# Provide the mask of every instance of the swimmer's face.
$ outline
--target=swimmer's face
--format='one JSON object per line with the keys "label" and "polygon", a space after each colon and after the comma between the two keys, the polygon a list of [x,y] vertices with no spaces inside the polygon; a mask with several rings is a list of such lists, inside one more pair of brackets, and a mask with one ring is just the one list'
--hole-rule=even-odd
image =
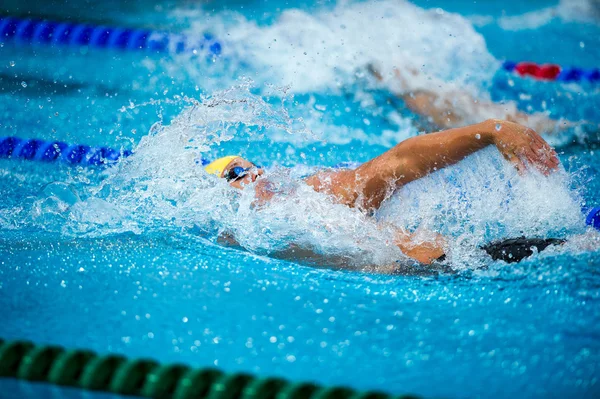
{"label": "swimmer's face", "polygon": [[263,169],[258,167],[254,164],[240,157],[238,157],[229,163],[225,169],[224,169],[222,177],[227,179],[231,186],[238,189],[243,189],[247,185],[254,182],[260,176],[264,173]]}

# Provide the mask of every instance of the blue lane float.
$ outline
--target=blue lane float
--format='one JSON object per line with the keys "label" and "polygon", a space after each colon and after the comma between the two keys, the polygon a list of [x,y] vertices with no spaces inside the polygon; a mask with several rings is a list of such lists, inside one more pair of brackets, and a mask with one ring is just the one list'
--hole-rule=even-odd
{"label": "blue lane float", "polygon": [[584,212],[587,214],[586,221],[586,225],[594,227],[596,230],[600,230],[600,206],[598,206]]}
{"label": "blue lane float", "polygon": [[16,137],[0,137],[0,158],[7,158],[28,160],[46,162],[50,163],[55,162],[63,162],[71,165],[94,166],[104,166],[112,164],[116,162],[122,157],[127,157],[133,153],[129,150],[118,150],[106,147],[93,147],[85,145],[72,145],[59,141],[46,141],[35,139],[23,139]]}
{"label": "blue lane float", "polygon": [[[24,139],[12,136],[0,137],[0,158],[18,159],[51,163],[65,163],[71,165],[77,165],[91,167],[98,167],[109,166],[116,163],[116,162],[133,154],[133,151],[127,149],[119,150],[107,147],[95,147],[79,144],[74,145],[59,141],[47,141],[36,139]],[[207,165],[210,161],[202,158],[197,161],[201,165]]]}
{"label": "blue lane float", "polygon": [[[94,167],[100,167],[109,166],[133,154],[131,150],[118,150],[107,147],[94,147],[86,145],[72,145],[59,141],[46,141],[35,139],[26,139],[10,136],[8,137],[0,137],[0,158],[18,159],[51,163],[62,162],[67,164]],[[600,231],[600,205],[591,209],[585,207],[582,211],[586,217],[586,224]],[[342,162],[333,168],[356,168],[361,163],[351,162]],[[209,164],[210,160],[202,158],[196,161],[203,166]]]}
{"label": "blue lane float", "polygon": [[212,55],[218,56],[221,52],[221,45],[212,35],[205,33],[201,38],[193,39],[184,35],[160,31],[114,27],[81,23],[62,22],[36,19],[23,19],[11,17],[0,17],[0,42],[12,41],[17,44],[36,44],[50,46],[86,46],[96,48],[105,48],[126,51],[143,51],[159,53],[180,53],[198,51],[207,51]]}

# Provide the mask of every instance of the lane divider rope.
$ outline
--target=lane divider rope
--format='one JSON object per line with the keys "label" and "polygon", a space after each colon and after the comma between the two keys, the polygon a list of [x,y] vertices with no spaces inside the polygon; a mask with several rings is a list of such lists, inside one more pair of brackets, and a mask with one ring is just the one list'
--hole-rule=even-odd
{"label": "lane divider rope", "polygon": [[221,45],[211,34],[205,33],[200,39],[193,39],[181,34],[177,34],[161,31],[104,26],[84,23],[51,21],[49,20],[7,17],[0,17],[0,42],[11,41],[17,44],[35,44],[51,46],[87,46],[95,48],[108,48],[129,51],[144,51],[160,53],[178,53],[198,51],[206,51],[215,56],[221,53]]}
{"label": "lane divider rope", "polygon": [[[25,139],[12,136],[0,137],[0,158],[18,159],[45,162],[47,163],[62,162],[67,164],[94,167],[108,166],[114,164],[120,160],[133,154],[132,150],[124,149],[119,150],[107,147],[96,147],[80,144],[73,145],[58,141],[47,141],[36,139]],[[204,158],[201,158],[196,161],[203,166],[207,165],[211,161]]]}
{"label": "lane divider rope", "polygon": [[7,137],[0,137],[0,158],[8,158],[30,160],[45,162],[62,162],[73,165],[94,166],[104,166],[113,164],[123,157],[127,157],[133,153],[129,150],[118,150],[105,147],[93,147],[85,145],[72,145],[59,141],[46,141],[35,139],[26,139],[11,136]]}
{"label": "lane divider rope", "polygon": [[600,82],[600,68],[594,68],[586,69],[574,67],[564,67],[554,64],[538,64],[531,62],[524,62],[504,61],[502,66],[504,70],[515,73],[523,77],[528,76],[539,80],[569,82],[580,82],[584,81],[591,82]]}
{"label": "lane divider rope", "polygon": [[[185,35],[153,30],[113,27],[83,23],[54,21],[39,19],[19,18],[7,16],[0,18],[0,41],[12,41],[19,44],[37,44],[53,46],[87,46],[97,48],[107,48],[130,51],[138,51],[142,50],[159,53],[180,53],[207,50],[212,55],[219,56],[223,47],[210,33],[204,33],[201,39],[193,40]],[[528,76],[539,80],[569,82],[600,82],[600,68],[593,68],[587,69],[575,67],[564,67],[554,64],[538,64],[531,62],[525,62],[503,61],[502,68],[507,71],[515,73],[521,76]]]}
{"label": "lane divider rope", "polygon": [[[26,139],[11,136],[7,137],[0,137],[0,158],[19,159],[46,162],[63,162],[67,164],[91,167],[101,167],[113,165],[121,159],[133,154],[132,150],[118,150],[107,147],[93,147],[85,145],[71,145],[58,141],[46,141],[35,139]],[[582,212],[586,217],[585,221],[587,225],[600,231],[600,206],[592,208],[582,208]],[[333,169],[346,169],[359,167],[360,163],[352,162],[343,162],[333,165]],[[203,158],[198,158],[197,163],[203,166],[210,164],[210,160]]]}
{"label": "lane divider rope", "polygon": [[47,345],[37,345],[28,341],[3,341],[0,337],[0,378],[11,378],[90,390],[149,398],[194,399],[400,399],[416,399],[413,395],[394,396],[381,392],[359,392],[346,387],[323,387],[311,383],[293,382],[278,378],[260,378],[244,373],[235,373],[229,374],[213,368],[195,369],[182,364],[162,365],[155,361],[146,359],[136,359],[132,360],[120,355],[99,355],[89,350],[68,350],[59,346]]}

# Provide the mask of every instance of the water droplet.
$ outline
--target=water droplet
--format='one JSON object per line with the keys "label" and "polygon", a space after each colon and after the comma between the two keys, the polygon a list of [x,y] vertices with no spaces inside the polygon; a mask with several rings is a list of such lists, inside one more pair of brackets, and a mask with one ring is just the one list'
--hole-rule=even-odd
{"label": "water droplet", "polygon": [[27,83],[24,81],[22,81],[21,84],[22,87],[26,88],[27,87]]}

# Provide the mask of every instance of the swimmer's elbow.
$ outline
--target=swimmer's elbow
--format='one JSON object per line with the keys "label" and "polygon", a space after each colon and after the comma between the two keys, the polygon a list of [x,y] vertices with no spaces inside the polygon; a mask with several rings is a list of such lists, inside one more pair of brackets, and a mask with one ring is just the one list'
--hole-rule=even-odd
{"label": "swimmer's elbow", "polygon": [[400,149],[394,160],[395,166],[395,170],[400,171],[403,178],[401,179],[404,184],[417,179],[426,175],[430,172],[428,165],[423,162],[423,152],[427,150],[416,136],[406,140],[399,145]]}
{"label": "swimmer's elbow", "polygon": [[406,157],[399,160],[399,168],[402,172],[401,176],[403,176],[401,180],[402,184],[406,184],[410,182],[421,178],[432,172],[431,168],[421,162],[418,157],[410,156],[412,157]]}

